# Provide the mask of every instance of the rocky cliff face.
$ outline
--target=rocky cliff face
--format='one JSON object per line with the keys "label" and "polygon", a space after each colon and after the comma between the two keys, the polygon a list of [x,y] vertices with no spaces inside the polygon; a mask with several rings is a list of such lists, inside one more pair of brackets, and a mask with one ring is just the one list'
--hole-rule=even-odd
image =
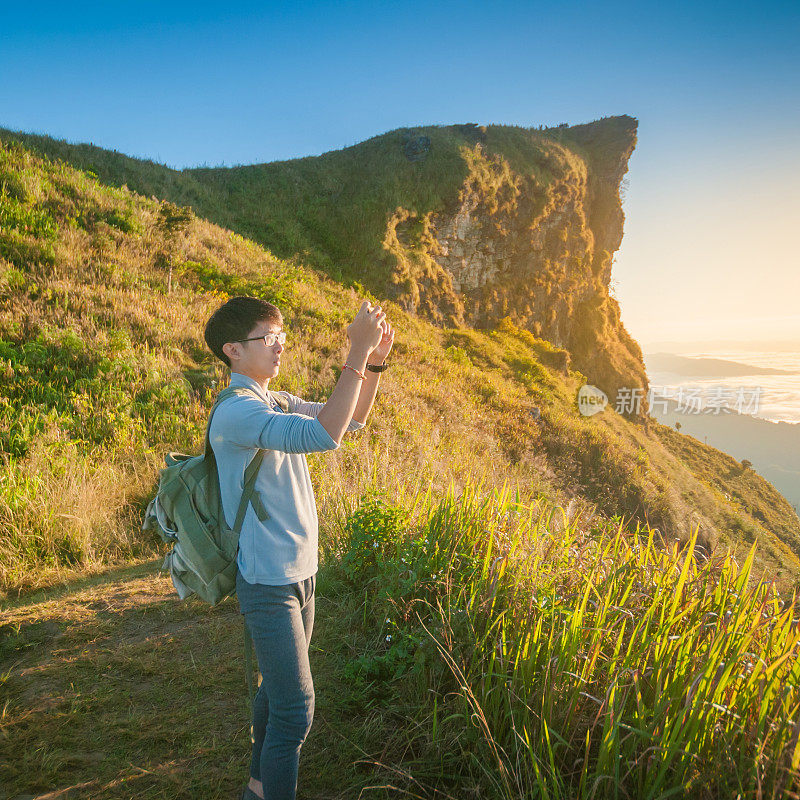
{"label": "rocky cliff face", "polygon": [[[618,191],[636,141],[636,119],[616,117],[581,126],[529,132],[529,151],[516,163],[504,152],[493,147],[492,129],[482,129],[474,145],[462,148],[469,172],[456,200],[447,209],[420,215],[399,207],[391,220],[384,245],[394,257],[398,298],[409,308],[449,325],[492,326],[504,317],[570,352],[572,365],[607,394],[612,405],[630,390],[636,390],[624,409],[626,416],[645,418],[647,379],[640,349],[621,323],[619,305],[609,294],[613,255],[622,242],[624,216]],[[633,400],[637,394],[643,398],[637,407]]]}

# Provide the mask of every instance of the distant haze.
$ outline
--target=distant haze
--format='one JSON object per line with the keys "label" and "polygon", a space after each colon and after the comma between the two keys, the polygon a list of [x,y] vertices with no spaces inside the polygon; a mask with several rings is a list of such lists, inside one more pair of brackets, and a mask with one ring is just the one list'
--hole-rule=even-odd
{"label": "distant haze", "polygon": [[[724,353],[726,358],[691,357],[663,352],[644,352],[652,399],[651,413],[660,423],[673,427],[679,422],[681,434],[692,436],[741,460],[750,460],[755,470],[774,485],[796,509],[800,508],[800,347],[789,348],[792,343],[773,342],[774,347],[766,347],[763,341],[758,347],[740,348],[733,343],[694,342],[695,348],[682,348],[683,352]],[[695,407],[690,400],[693,391],[703,407]],[[712,406],[715,397],[722,402],[717,410]]]}
{"label": "distant haze", "polygon": [[800,338],[794,339],[761,339],[754,338],[745,340],[690,340],[664,340],[656,341],[638,340],[644,354],[654,354],[658,352],[683,353],[698,353],[761,352],[765,351],[780,352],[800,352]]}

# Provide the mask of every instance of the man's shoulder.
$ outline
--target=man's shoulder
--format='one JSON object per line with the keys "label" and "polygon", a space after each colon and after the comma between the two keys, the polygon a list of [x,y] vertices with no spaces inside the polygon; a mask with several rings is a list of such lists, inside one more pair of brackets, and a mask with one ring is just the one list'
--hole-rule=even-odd
{"label": "man's shoulder", "polygon": [[263,397],[255,390],[245,386],[229,386],[220,391],[215,400],[215,405],[229,404],[234,400],[244,400],[248,401],[253,400],[266,405],[267,404]]}
{"label": "man's shoulder", "polygon": [[248,415],[254,413],[273,411],[270,405],[256,392],[246,387],[235,386],[237,387],[228,387],[219,393],[212,408],[210,421],[212,426],[216,427],[243,414]]}
{"label": "man's shoulder", "polygon": [[215,402],[215,415],[225,418],[232,414],[235,415],[240,412],[249,413],[262,410],[273,413],[278,409],[285,413],[290,413],[294,398],[288,392],[268,390],[266,399],[256,391],[248,387],[235,386],[228,387],[219,394]]}

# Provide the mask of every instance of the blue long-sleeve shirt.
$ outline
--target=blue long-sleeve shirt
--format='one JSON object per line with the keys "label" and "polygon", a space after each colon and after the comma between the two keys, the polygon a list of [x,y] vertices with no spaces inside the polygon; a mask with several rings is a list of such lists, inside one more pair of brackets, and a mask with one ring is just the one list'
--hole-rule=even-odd
{"label": "blue long-sleeve shirt", "polygon": [[[338,445],[316,418],[324,403],[307,402],[285,391],[277,392],[289,402],[289,414],[282,412],[264,392],[256,381],[242,374],[232,372],[230,386],[246,386],[258,395],[238,395],[225,399],[214,412],[209,435],[218,468],[223,510],[228,526],[233,526],[243,490],[245,470],[259,447],[266,451],[254,485],[269,516],[265,521],[259,520],[252,505],[248,506],[240,535],[237,563],[244,579],[251,583],[282,585],[304,580],[316,573],[318,566],[318,520],[314,495],[305,453],[337,449]],[[347,429],[353,432],[364,425],[352,419]]]}

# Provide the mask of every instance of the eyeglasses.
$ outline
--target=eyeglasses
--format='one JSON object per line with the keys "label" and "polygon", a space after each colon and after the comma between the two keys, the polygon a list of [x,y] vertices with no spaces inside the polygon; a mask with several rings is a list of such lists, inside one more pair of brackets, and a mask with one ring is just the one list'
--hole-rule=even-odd
{"label": "eyeglasses", "polygon": [[263,340],[267,347],[272,347],[277,342],[282,346],[286,340],[286,334],[284,330],[276,334],[274,333],[270,333],[263,335],[235,341],[244,342],[258,340]]}

